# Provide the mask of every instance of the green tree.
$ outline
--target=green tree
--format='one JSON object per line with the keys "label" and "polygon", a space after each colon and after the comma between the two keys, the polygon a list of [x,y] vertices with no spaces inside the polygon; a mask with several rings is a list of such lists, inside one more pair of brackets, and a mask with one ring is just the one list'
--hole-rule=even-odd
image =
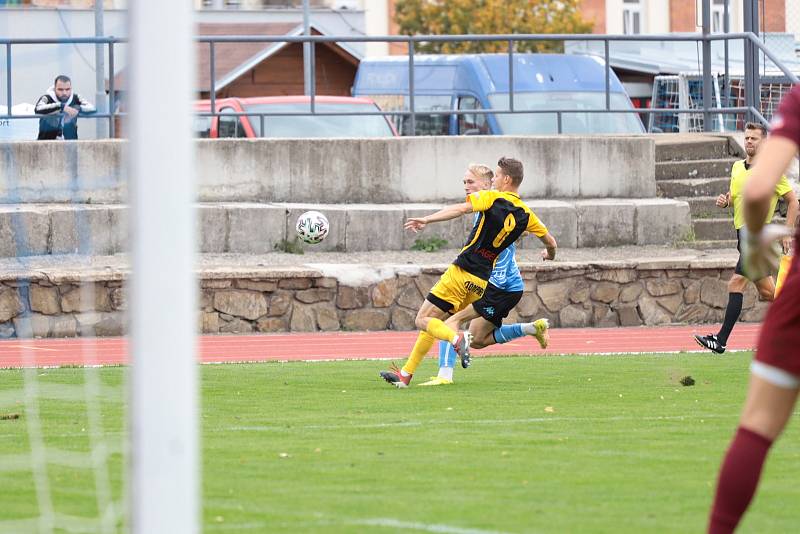
{"label": "green tree", "polygon": [[[398,25],[400,34],[408,35],[509,34],[542,34],[559,33],[564,34],[591,33],[592,24],[583,20],[578,11],[580,0],[396,0],[394,20]],[[429,53],[459,53],[506,52],[508,46],[506,41],[465,42],[431,42],[417,44],[417,50]],[[525,52],[563,52],[563,43],[552,41],[521,41],[516,43],[515,50]]]}

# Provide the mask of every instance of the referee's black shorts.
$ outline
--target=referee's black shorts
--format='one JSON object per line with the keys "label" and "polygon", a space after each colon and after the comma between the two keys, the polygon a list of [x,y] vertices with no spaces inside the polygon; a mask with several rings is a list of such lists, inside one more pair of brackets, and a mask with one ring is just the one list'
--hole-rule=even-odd
{"label": "referee's black shorts", "polygon": [[737,249],[739,252],[739,258],[736,265],[734,273],[742,276],[745,276],[743,269],[743,261],[741,253],[740,229],[736,229],[737,241]]}
{"label": "referee's black shorts", "polygon": [[519,302],[523,294],[523,291],[504,291],[489,283],[482,298],[472,304],[474,308],[479,315],[499,328],[502,324],[503,319],[507,317],[510,312]]}

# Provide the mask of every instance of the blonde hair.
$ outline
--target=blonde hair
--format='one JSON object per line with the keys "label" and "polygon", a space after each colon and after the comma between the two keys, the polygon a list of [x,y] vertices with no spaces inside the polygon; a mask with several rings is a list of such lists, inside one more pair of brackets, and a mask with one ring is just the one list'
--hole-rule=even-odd
{"label": "blonde hair", "polygon": [[484,180],[490,180],[493,178],[494,174],[491,168],[486,165],[474,163],[470,163],[468,167],[469,172],[479,179]]}

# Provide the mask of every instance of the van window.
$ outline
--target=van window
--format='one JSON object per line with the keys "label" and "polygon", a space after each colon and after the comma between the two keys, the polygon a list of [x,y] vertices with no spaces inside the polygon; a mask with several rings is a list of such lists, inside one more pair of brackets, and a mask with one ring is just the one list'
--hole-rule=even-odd
{"label": "van window", "polygon": [[[605,92],[536,92],[534,93],[515,93],[514,106],[516,110],[537,110],[574,109],[576,112],[562,114],[562,133],[592,134],[597,133],[643,133],[643,127],[636,113],[581,113],[580,110],[604,109],[605,105]],[[540,134],[556,134],[558,130],[557,114],[553,113],[526,114],[500,114],[496,115],[502,134],[509,135]],[[620,93],[610,93],[610,104],[612,109],[633,109],[625,95]],[[489,96],[490,103],[494,108],[503,109],[508,105],[508,93],[496,93]]]}
{"label": "van window", "polygon": [[[486,135],[490,133],[486,114],[465,114],[458,116],[458,134],[463,135]],[[459,98],[458,110],[480,110],[482,107],[478,99],[472,96],[463,96]]]}
{"label": "van window", "polygon": [[242,124],[240,116],[230,115],[224,115],[227,113],[237,113],[233,108],[228,107],[221,109],[218,124],[218,138],[242,138],[247,137]]}
{"label": "van window", "polygon": [[[416,135],[449,135],[449,114],[427,114],[423,111],[447,111],[451,109],[451,95],[415,95],[416,125]],[[408,95],[368,95],[383,111],[408,111],[410,107]],[[410,129],[410,115],[396,115],[389,117],[400,135],[412,135]]]}

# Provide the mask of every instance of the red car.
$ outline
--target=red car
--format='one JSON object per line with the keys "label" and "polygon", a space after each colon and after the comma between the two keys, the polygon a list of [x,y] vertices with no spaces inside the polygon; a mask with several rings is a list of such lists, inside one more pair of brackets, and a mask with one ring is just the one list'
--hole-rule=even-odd
{"label": "red car", "polygon": [[[311,113],[310,96],[286,96],[280,97],[225,98],[215,100],[217,117],[195,116],[195,131],[199,138],[256,138],[260,137],[279,138],[347,137],[357,138],[397,136],[397,132],[384,115],[280,115],[288,113]],[[380,112],[379,108],[371,99],[333,96],[315,96],[315,113],[368,112]],[[195,111],[199,113],[211,113],[210,99],[195,102]],[[249,116],[225,115],[248,112]]]}

